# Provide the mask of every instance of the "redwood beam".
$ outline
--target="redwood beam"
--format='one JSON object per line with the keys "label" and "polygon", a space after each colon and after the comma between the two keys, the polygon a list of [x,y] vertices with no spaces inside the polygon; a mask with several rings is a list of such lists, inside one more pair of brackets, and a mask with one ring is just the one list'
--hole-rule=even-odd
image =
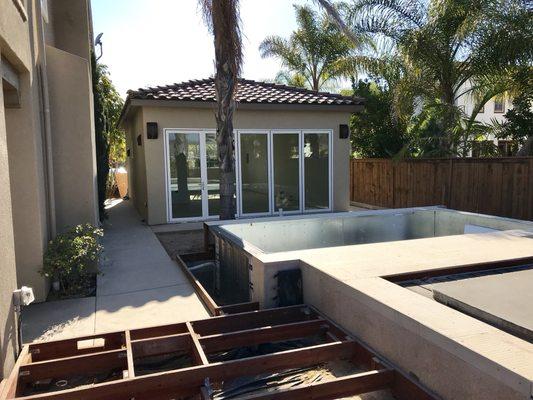
{"label": "redwood beam", "polygon": [[62,378],[75,375],[93,374],[111,370],[117,368],[127,369],[127,357],[126,350],[114,350],[106,352],[77,356],[55,360],[45,361],[33,363],[21,366],[19,370],[19,380],[25,382],[30,382],[50,378]]}
{"label": "redwood beam", "polygon": [[317,318],[316,313],[311,310],[308,306],[302,305],[282,308],[261,310],[215,317],[208,319],[195,321],[191,322],[195,332],[202,336],[232,332],[239,330],[245,330],[274,325],[278,325],[308,320]]}
{"label": "redwood beam", "polygon": [[[114,333],[107,333],[95,335],[90,335],[71,339],[34,343],[29,345],[29,351],[32,356],[32,361],[36,362],[41,361],[70,357],[87,354],[104,352],[105,351],[121,349],[124,345],[124,332],[116,332]],[[96,345],[79,348],[82,342],[98,341],[103,340],[103,346]]]}
{"label": "redwood beam", "polygon": [[193,346],[192,347],[193,357],[197,363],[197,364],[202,365],[208,365],[209,363],[207,357],[198,340],[198,336],[195,332],[191,324],[187,321],[187,327],[189,331],[190,337],[191,337]]}
{"label": "redwood beam", "polygon": [[353,342],[339,342],[337,343],[330,343],[266,355],[186,368],[178,370],[136,377],[131,379],[103,383],[90,387],[85,387],[21,398],[25,400],[47,399],[52,400],[125,400],[135,398],[150,398],[150,393],[160,393],[165,392],[172,396],[180,396],[184,393],[190,393],[191,387],[199,390],[207,378],[212,382],[218,382],[246,375],[250,376],[268,372],[279,371],[292,368],[318,365],[325,362],[342,358],[352,358],[356,349]]}
{"label": "redwood beam", "polygon": [[319,333],[323,333],[328,330],[328,323],[322,319],[316,319],[307,321],[288,324],[264,327],[227,333],[207,336],[201,338],[200,343],[205,349],[206,353],[210,353],[228,350],[234,348],[255,345],[265,343],[305,338]]}

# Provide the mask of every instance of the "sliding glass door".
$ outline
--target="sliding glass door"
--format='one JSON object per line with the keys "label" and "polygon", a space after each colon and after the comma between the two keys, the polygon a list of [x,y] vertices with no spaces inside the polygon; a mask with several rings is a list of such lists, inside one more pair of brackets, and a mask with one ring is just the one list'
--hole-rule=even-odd
{"label": "sliding glass door", "polygon": [[272,215],[326,211],[331,210],[332,193],[331,160],[331,131],[321,130],[306,131],[292,130],[253,131],[253,130],[237,132],[237,192],[239,203],[239,216]]}

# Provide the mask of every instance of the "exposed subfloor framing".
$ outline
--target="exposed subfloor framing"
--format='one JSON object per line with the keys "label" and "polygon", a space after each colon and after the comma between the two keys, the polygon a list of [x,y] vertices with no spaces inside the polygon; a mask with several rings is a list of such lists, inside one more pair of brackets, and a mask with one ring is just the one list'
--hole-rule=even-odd
{"label": "exposed subfloor framing", "polygon": [[[110,333],[64,340],[26,345],[2,392],[1,399],[76,399],[150,400],[231,398],[248,399],[332,399],[377,391],[386,391],[390,397],[403,400],[432,399],[436,398],[405,376],[398,370],[311,307],[303,305],[274,309],[248,312],[183,323]],[[280,386],[273,389],[271,384],[260,387],[267,373],[276,376],[336,362],[353,364],[353,370],[344,368],[343,373],[299,385]],[[249,377],[259,383],[259,390],[245,391],[237,396],[230,382]]]}

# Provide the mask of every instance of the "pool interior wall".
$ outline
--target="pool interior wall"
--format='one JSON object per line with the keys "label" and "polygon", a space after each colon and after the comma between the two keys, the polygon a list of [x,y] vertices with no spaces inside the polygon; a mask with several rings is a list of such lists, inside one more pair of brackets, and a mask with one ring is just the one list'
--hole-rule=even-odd
{"label": "pool interior wall", "polygon": [[335,213],[305,216],[248,220],[239,222],[220,224],[213,228],[215,235],[224,237],[238,247],[252,247],[263,253],[274,253],[299,250],[414,239],[464,234],[466,229],[471,226],[500,230],[509,230],[516,229],[533,230],[533,222],[463,212],[435,207],[416,208],[359,212]]}

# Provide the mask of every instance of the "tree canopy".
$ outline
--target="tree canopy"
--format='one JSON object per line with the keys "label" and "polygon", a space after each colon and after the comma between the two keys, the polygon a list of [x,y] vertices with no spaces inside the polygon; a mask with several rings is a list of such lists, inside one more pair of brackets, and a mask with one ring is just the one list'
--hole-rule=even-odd
{"label": "tree canopy", "polygon": [[[352,0],[336,4],[328,0],[315,0],[326,8],[331,16],[344,31],[370,35],[379,45],[375,55],[349,57],[343,61],[355,73],[363,71],[385,78],[393,92],[394,111],[398,114],[406,113],[408,118],[414,117],[412,130],[422,129],[423,133],[417,137],[420,146],[438,156],[464,154],[469,142],[468,137],[476,133],[475,117],[486,102],[495,96],[512,90],[517,83],[512,78],[520,69],[529,68],[533,59],[533,16],[522,0]],[[457,105],[458,100],[464,96],[473,96],[478,101],[471,115],[466,115]],[[432,132],[429,138],[424,135]]]}
{"label": "tree canopy", "polygon": [[259,48],[262,57],[274,57],[280,60],[284,69],[277,75],[277,80],[289,84],[319,90],[327,83],[338,78],[341,74],[337,67],[337,61],[349,55],[353,49],[369,43],[364,35],[357,35],[357,42],[355,43],[346,37],[341,31],[326,15],[318,13],[308,6],[302,6],[294,5],[298,28],[287,38],[276,36],[267,37],[261,44]]}

